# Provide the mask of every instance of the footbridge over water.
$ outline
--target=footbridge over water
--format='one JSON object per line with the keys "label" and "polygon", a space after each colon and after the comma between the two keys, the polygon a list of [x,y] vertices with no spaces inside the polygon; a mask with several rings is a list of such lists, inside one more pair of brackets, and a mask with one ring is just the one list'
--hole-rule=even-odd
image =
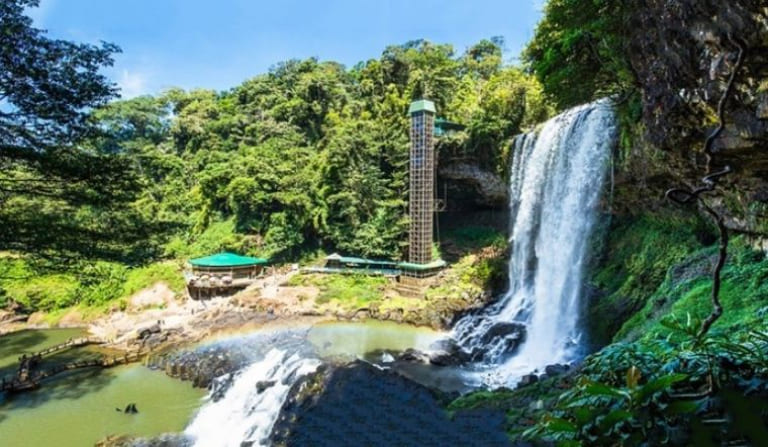
{"label": "footbridge over water", "polygon": [[0,392],[17,392],[26,391],[38,388],[43,380],[68,371],[95,367],[106,368],[137,361],[147,354],[138,351],[115,356],[103,356],[99,358],[61,363],[45,369],[39,367],[43,358],[71,349],[83,346],[106,343],[102,339],[91,337],[83,337],[69,340],[63,343],[45,349],[30,355],[24,354],[19,359],[19,365],[14,376],[0,378]]}

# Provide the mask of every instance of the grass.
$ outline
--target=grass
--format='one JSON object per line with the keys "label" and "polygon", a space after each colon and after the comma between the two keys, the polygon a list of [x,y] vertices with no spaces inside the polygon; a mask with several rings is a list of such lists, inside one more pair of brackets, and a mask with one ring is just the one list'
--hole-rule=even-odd
{"label": "grass", "polygon": [[[669,331],[660,324],[662,318],[668,316],[679,319],[691,319],[702,320],[708,316],[711,311],[711,265],[716,255],[715,247],[695,252],[679,264],[671,267],[665,280],[646,302],[644,307],[627,322],[616,335],[616,340],[644,338],[648,339],[667,335]],[[737,332],[758,326],[768,329],[764,313],[768,307],[768,258],[763,253],[753,250],[740,236],[732,240],[729,251],[729,257],[723,270],[720,298],[724,311],[723,316],[713,325],[713,330]],[[679,268],[686,265],[691,271]],[[699,268],[703,264],[705,268]]]}
{"label": "grass", "polygon": [[473,227],[450,233],[455,239],[444,239],[454,250],[458,247],[466,252],[453,263],[442,273],[438,282],[427,289],[425,299],[417,299],[400,296],[390,279],[375,276],[330,274],[307,274],[294,276],[284,285],[289,286],[314,286],[320,290],[316,301],[321,311],[330,307],[352,310],[366,308],[387,314],[391,311],[397,311],[409,322],[437,327],[445,323],[444,318],[450,318],[454,312],[464,310],[479,303],[479,297],[489,290],[497,287],[506,276],[506,237],[495,230],[482,227]]}
{"label": "grass", "polygon": [[441,252],[446,260],[453,262],[470,253],[475,252],[486,247],[497,247],[505,250],[508,244],[506,234],[491,227],[477,226],[469,226],[449,230],[444,232],[442,236],[443,243],[441,248]]}
{"label": "grass", "polygon": [[376,276],[329,274],[309,274],[305,275],[296,275],[285,285],[292,286],[314,286],[321,290],[316,300],[317,304],[335,304],[348,309],[364,307],[375,301],[381,301],[384,297],[384,291],[390,280]]}
{"label": "grass", "polygon": [[185,286],[184,278],[181,273],[181,267],[178,262],[169,261],[151,264],[147,266],[131,269],[126,276],[125,282],[122,288],[121,296],[125,297],[130,296],[138,292],[159,282],[165,282],[174,293],[183,290]]}
{"label": "grass", "polygon": [[[614,220],[603,243],[602,254],[590,268],[587,277],[592,288],[600,291],[601,296],[590,304],[587,317],[591,339],[598,345],[606,344],[628,319],[645,306],[647,301],[659,288],[665,280],[671,267],[683,261],[692,253],[702,248],[698,239],[707,236],[709,230],[699,218],[676,214],[655,216],[629,217]],[[603,318],[611,314],[614,318]]]}
{"label": "grass", "polygon": [[12,300],[20,304],[28,311],[44,311],[50,313],[44,318],[56,320],[65,314],[59,310],[76,307],[85,314],[103,313],[126,298],[159,282],[164,282],[176,293],[184,288],[184,282],[180,267],[177,262],[161,262],[135,268],[129,268],[119,264],[100,262],[85,265],[72,273],[55,273],[37,270],[31,265],[20,258],[0,257],[0,308]]}

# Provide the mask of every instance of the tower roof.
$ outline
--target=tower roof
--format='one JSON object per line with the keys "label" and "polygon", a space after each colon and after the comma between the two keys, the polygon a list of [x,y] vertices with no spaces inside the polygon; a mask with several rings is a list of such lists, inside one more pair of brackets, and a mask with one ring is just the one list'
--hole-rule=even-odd
{"label": "tower roof", "polygon": [[426,99],[422,99],[412,102],[409,108],[409,114],[412,114],[424,111],[432,113],[436,113],[435,103]]}

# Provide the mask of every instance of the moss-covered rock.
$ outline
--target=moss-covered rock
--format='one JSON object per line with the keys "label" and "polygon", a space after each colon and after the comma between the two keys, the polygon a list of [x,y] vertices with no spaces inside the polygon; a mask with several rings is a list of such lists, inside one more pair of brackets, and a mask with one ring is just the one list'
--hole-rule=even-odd
{"label": "moss-covered rock", "polygon": [[670,212],[635,216],[629,215],[613,218],[609,225],[594,237],[601,239],[601,245],[587,273],[588,293],[587,311],[585,317],[591,342],[596,348],[609,342],[625,322],[646,305],[646,301],[654,294],[667,277],[670,269],[700,248],[702,243],[712,244],[715,239],[710,228],[694,214],[674,213]]}

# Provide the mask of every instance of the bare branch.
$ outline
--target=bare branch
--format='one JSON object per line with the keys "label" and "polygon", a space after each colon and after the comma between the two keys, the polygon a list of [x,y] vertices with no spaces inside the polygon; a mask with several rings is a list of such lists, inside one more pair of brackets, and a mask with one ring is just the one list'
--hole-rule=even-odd
{"label": "bare branch", "polygon": [[712,311],[708,317],[704,320],[698,333],[699,340],[707,333],[712,325],[721,317],[723,310],[719,297],[721,285],[721,273],[726,261],[729,238],[727,229],[724,222],[724,217],[709,206],[701,197],[704,193],[714,191],[722,177],[731,173],[731,166],[726,166],[720,171],[712,172],[713,144],[725,128],[725,108],[732,91],[736,77],[744,61],[745,45],[729,33],[728,40],[738,48],[738,55],[724,91],[718,103],[717,114],[719,121],[717,128],[708,136],[704,143],[703,152],[706,157],[707,175],[701,179],[702,186],[695,188],[674,188],[666,191],[665,198],[679,205],[683,205],[698,202],[714,221],[718,228],[720,243],[717,263],[713,269],[712,276],[713,282],[711,292]]}

